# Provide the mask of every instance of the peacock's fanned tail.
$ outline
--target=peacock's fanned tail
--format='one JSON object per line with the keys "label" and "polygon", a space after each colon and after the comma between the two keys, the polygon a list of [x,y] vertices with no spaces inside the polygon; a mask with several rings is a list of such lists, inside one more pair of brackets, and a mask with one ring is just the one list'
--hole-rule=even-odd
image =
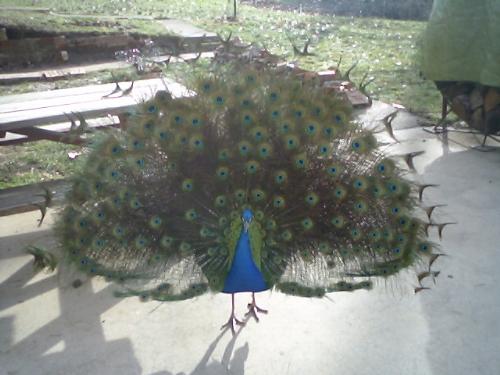
{"label": "peacock's fanned tail", "polygon": [[248,207],[255,215],[250,235],[254,259],[268,285],[290,294],[322,297],[326,292],[371,288],[371,280],[351,281],[352,277],[386,277],[414,264],[419,259],[432,256],[432,245],[425,238],[425,224],[415,215],[417,187],[402,178],[402,171],[395,162],[377,150],[377,142],[373,134],[350,120],[350,110],[347,104],[336,96],[326,95],[316,86],[303,84],[293,76],[275,75],[273,71],[236,67],[196,78],[192,88],[193,95],[175,100],[166,92],[160,92],[131,116],[126,130],[110,132],[94,146],[81,173],[76,176],[58,227],[62,242],[68,254],[84,271],[119,281],[150,280],[156,286],[148,291],[126,290],[123,294],[137,294],[162,300],[172,300],[192,297],[208,290],[220,291],[229,270],[241,227],[240,217],[243,210]]}

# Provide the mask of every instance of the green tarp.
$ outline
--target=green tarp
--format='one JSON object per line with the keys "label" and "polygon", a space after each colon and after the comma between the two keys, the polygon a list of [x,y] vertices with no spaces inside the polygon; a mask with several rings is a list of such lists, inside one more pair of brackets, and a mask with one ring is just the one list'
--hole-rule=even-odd
{"label": "green tarp", "polygon": [[424,35],[422,54],[422,71],[427,78],[436,81],[469,81],[478,82],[486,85],[500,87],[500,0],[434,0],[434,5],[427,28]]}

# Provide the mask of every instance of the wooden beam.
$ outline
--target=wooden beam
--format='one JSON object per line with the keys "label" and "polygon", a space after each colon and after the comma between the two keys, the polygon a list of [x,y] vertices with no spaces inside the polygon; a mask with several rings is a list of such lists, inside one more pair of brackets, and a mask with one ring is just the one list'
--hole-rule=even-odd
{"label": "wooden beam", "polygon": [[84,138],[78,137],[74,138],[72,137],[68,137],[68,133],[61,133],[54,131],[33,127],[29,128],[25,128],[13,130],[12,132],[18,134],[24,135],[28,137],[25,141],[26,142],[38,140],[49,140],[69,144],[80,145],[86,142]]}
{"label": "wooden beam", "polygon": [[65,180],[53,180],[45,182],[0,190],[0,216],[4,216],[17,213],[33,211],[38,209],[37,204],[43,204],[45,200],[42,194],[44,194],[44,188],[46,188],[53,193],[52,203],[59,203],[63,200],[66,193],[70,188],[70,184]]}
{"label": "wooden beam", "polygon": [[[0,97],[0,131],[7,131],[68,121],[67,114],[79,113],[86,119],[102,117],[109,115],[117,115],[132,111],[144,100],[150,99],[159,90],[165,90],[165,84],[174,97],[190,95],[185,87],[172,81],[159,79],[146,80],[136,81],[132,93],[122,96],[103,98],[103,96],[109,93],[115,88],[115,84],[110,84],[91,86],[71,89],[55,90],[49,92],[14,95],[10,97]],[[131,82],[121,82],[120,86],[124,89],[130,86]]]}

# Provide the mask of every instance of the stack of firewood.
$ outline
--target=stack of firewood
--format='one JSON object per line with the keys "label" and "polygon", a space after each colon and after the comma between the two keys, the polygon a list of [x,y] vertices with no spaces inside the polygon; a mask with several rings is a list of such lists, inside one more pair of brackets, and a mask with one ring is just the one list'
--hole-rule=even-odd
{"label": "stack of firewood", "polygon": [[494,134],[500,131],[500,88],[482,85],[478,83],[470,82],[436,82],[437,87],[441,92],[443,96],[443,117],[445,117],[447,112],[448,107],[471,127],[487,135]]}

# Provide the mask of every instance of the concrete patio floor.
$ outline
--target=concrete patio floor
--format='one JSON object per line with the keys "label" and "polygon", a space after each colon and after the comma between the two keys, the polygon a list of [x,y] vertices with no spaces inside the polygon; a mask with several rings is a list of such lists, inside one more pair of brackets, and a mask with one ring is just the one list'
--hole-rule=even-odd
{"label": "concrete patio floor", "polygon": [[[415,271],[409,271],[379,284],[371,291],[332,294],[321,300],[287,296],[274,291],[258,294],[258,303],[271,311],[258,322],[251,320],[233,338],[230,332],[220,332],[220,326],[227,320],[230,309],[230,297],[222,294],[206,295],[187,301],[167,303],[141,302],[138,298],[118,299],[112,296],[113,286],[100,279],[87,280],[76,290],[70,283],[79,276],[63,266],[57,272],[32,274],[32,257],[24,254],[23,249],[32,244],[54,249],[55,241],[50,230],[55,214],[53,209],[41,229],[37,227],[38,212],[0,217],[0,375],[64,374],[177,375],[225,374],[402,375],[500,375],[500,163],[500,149],[485,154],[468,148],[478,142],[472,135],[450,133],[448,143],[411,125],[412,119],[401,116],[395,134],[401,142],[388,150],[395,154],[424,149],[427,153],[415,159],[417,181],[440,184],[440,188],[429,188],[424,195],[424,205],[442,203],[448,205],[435,211],[435,221],[456,221],[460,224],[445,227],[441,249],[447,256],[439,258],[434,267],[441,272],[432,288],[415,295],[412,290],[416,285]],[[237,312],[242,317],[250,295],[236,296]],[[391,108],[375,106],[364,120],[380,119],[382,112]],[[430,239],[440,242],[433,227]]]}

